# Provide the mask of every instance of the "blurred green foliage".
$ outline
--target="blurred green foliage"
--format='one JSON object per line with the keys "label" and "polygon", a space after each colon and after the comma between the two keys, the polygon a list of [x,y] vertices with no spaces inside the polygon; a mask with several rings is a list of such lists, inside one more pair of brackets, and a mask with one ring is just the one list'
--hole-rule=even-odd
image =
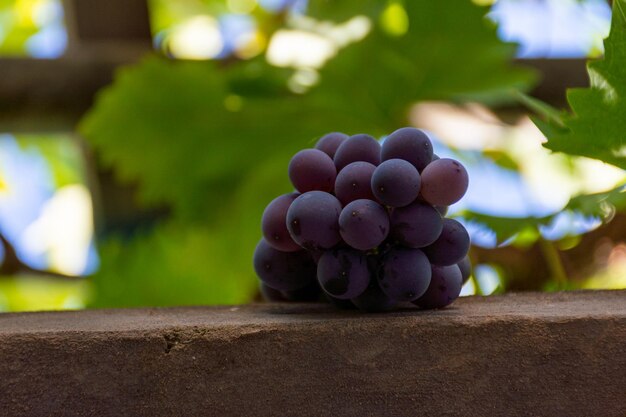
{"label": "blurred green foliage", "polygon": [[[138,184],[140,201],[147,206],[165,204],[172,207],[172,216],[154,229],[129,240],[121,237],[109,238],[100,248],[102,265],[94,279],[93,306],[113,306],[228,303],[248,301],[258,286],[249,260],[260,235],[260,218],[264,207],[275,195],[290,191],[286,170],[290,156],[298,149],[312,146],[316,138],[330,131],[365,132],[379,136],[407,124],[408,109],[415,101],[430,99],[499,103],[515,100],[514,92],[529,86],[535,77],[530,71],[509,66],[516,47],[499,41],[492,23],[484,18],[486,10],[465,0],[451,2],[415,1],[401,3],[371,0],[331,2],[320,0],[310,2],[310,15],[339,23],[358,14],[368,16],[372,22],[370,34],[362,41],[348,46],[319,71],[319,83],[304,93],[288,88],[296,70],[270,66],[263,55],[250,61],[206,62],[180,62],[152,56],[119,72],[113,85],[102,92],[93,108],[80,124],[80,132],[99,153],[103,164],[114,169],[121,181]],[[400,9],[408,20],[383,15],[393,6]]]}
{"label": "blurred green foliage", "polygon": [[[50,29],[61,29],[63,24],[60,9],[60,0],[0,0],[0,55],[15,56],[29,56],[33,51],[29,49],[29,41],[36,35]],[[50,45],[51,44],[65,41],[58,37],[58,32],[50,38],[51,33],[48,33],[47,45],[55,52],[49,52],[56,56],[60,52],[59,47]],[[39,46],[43,46],[42,41]]]}
{"label": "blurred green foliage", "polygon": [[22,4],[26,2],[17,2],[14,0],[0,0],[0,53],[8,55],[26,55],[26,42],[30,37],[38,32],[39,26],[32,17],[32,5]]}

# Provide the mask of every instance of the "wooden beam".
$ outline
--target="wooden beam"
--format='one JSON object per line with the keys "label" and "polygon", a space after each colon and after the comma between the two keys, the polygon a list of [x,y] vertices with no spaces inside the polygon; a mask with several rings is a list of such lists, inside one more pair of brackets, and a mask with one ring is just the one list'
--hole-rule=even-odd
{"label": "wooden beam", "polygon": [[[32,131],[71,130],[82,115],[90,106],[97,91],[111,82],[115,69],[120,65],[127,64],[134,61],[140,56],[136,44],[127,45],[121,42],[114,51],[110,49],[111,45],[100,45],[101,54],[79,53],[55,60],[16,59],[0,58],[0,131]],[[585,60],[578,59],[546,60],[520,60],[520,64],[535,68],[542,74],[542,81],[532,93],[538,98],[559,107],[565,106],[565,90],[569,87],[582,87],[587,85],[588,79],[585,67]],[[145,54],[151,49],[144,45],[142,50]]]}

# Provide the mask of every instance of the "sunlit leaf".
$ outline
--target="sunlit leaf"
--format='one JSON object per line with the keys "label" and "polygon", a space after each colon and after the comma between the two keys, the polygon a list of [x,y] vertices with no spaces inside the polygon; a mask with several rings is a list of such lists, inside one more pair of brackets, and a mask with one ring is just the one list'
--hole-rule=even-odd
{"label": "sunlit leaf", "polygon": [[557,118],[553,113],[534,107],[544,118],[534,120],[537,125],[548,138],[546,147],[554,151],[594,158],[610,163],[622,168],[626,168],[626,51],[625,43],[626,35],[626,0],[614,0],[613,5],[613,15],[610,35],[605,41],[605,58],[588,62],[588,70],[591,87],[568,90],[567,98],[572,111]]}

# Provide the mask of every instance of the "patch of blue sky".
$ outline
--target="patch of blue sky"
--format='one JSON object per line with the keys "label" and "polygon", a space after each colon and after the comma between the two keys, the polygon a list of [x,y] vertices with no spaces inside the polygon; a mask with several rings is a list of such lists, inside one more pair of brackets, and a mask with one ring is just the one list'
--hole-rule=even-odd
{"label": "patch of blue sky", "polygon": [[543,237],[549,240],[558,240],[568,236],[574,236],[582,234],[599,227],[602,223],[601,219],[593,216],[589,216],[571,211],[564,211],[557,214],[548,225],[540,226],[539,230]]}
{"label": "patch of blue sky", "polygon": [[288,8],[292,11],[299,13],[303,13],[306,11],[308,0],[259,0],[259,5],[266,10],[272,12],[279,12],[284,10]]}
{"label": "patch of blue sky", "polygon": [[27,50],[29,55],[35,58],[46,59],[52,59],[60,57],[65,52],[67,45],[67,33],[64,26],[61,24],[53,24],[45,27],[37,33],[29,38],[26,43]]}
{"label": "patch of blue sky", "polygon": [[0,195],[0,229],[4,235],[11,243],[22,261],[35,268],[48,268],[48,261],[44,255],[35,255],[25,250],[20,240],[23,232],[31,223],[39,217],[41,209],[46,201],[52,197],[55,191],[55,187],[45,158],[37,150],[20,148],[14,136],[7,134],[0,134],[0,173],[10,189]]}
{"label": "patch of blue sky", "polygon": [[602,52],[602,39],[608,35],[610,27],[611,12],[609,4],[604,0],[499,0],[494,5],[488,16],[498,24],[498,34],[502,40],[519,43],[518,56],[522,58],[572,58],[589,56],[593,52]]}
{"label": "patch of blue sky", "polygon": [[[467,170],[470,179],[468,191],[461,201],[450,207],[449,214],[454,216],[466,210],[486,215],[505,218],[518,218],[541,217],[555,215],[554,219],[549,225],[540,227],[539,231],[546,240],[558,240],[566,236],[572,236],[585,233],[598,227],[601,223],[600,219],[569,211],[562,211],[564,207],[552,201],[542,199],[532,191],[521,175],[517,172],[500,166],[477,151],[454,151],[438,140],[431,134],[435,154],[443,158],[451,158],[456,159],[463,163]],[[481,247],[492,248],[498,246],[496,235],[493,230],[475,222],[466,220],[461,217],[459,219],[468,230],[473,244]]]}
{"label": "patch of blue sky", "polygon": [[216,57],[217,59],[224,58],[231,55],[239,46],[239,42],[248,35],[252,34],[256,28],[256,22],[252,16],[244,14],[224,14],[219,17],[219,27],[222,37],[223,46],[221,51]]}

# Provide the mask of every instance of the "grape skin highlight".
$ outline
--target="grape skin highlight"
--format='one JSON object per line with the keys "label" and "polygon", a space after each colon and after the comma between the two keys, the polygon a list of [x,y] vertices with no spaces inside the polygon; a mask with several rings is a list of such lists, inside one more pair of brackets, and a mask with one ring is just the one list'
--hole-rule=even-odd
{"label": "grape skin highlight", "polygon": [[442,267],[438,266],[432,266],[432,272],[430,285],[424,294],[412,303],[422,308],[427,309],[443,308],[447,306],[457,299],[460,293],[462,285],[462,278],[460,268],[456,265]]}
{"label": "grape skin highlight", "polygon": [[273,247],[278,250],[286,252],[290,252],[297,251],[302,249],[291,237],[286,225],[286,217],[288,209],[292,203],[300,194],[296,192],[282,195],[274,199],[266,208],[263,213],[261,222],[263,235],[268,243]]}
{"label": "grape skin highlight", "polygon": [[400,301],[412,301],[420,297],[426,292],[431,280],[431,265],[428,259],[420,249],[395,248],[386,253],[382,259],[378,279],[381,289],[392,299]]}
{"label": "grape skin highlight", "polygon": [[420,248],[428,246],[435,242],[440,235],[443,228],[443,220],[438,210],[430,205],[417,201],[407,206],[394,209],[391,213],[390,217],[391,221],[391,236],[403,245],[412,248]]}
{"label": "grape skin highlight", "polygon": [[432,244],[424,248],[424,252],[434,265],[445,266],[453,265],[461,261],[468,253],[470,245],[470,238],[468,233],[461,223],[453,219],[444,219],[442,231],[438,239]]}
{"label": "grape skin highlight", "polygon": [[276,290],[283,291],[290,291],[302,288],[313,282],[316,276],[316,266],[310,256],[306,251],[292,252],[282,252],[275,249],[268,244],[265,239],[261,239],[256,248],[253,261],[255,271],[261,280],[268,286]]}
{"label": "grape skin highlight", "polygon": [[466,255],[461,261],[457,263],[462,275],[462,283],[465,284],[469,279],[472,273],[472,267],[470,258]]}
{"label": "grape skin highlight", "polygon": [[337,132],[333,132],[325,135],[319,139],[315,146],[315,148],[327,154],[331,159],[334,158],[335,153],[338,148],[349,136],[343,133]]}
{"label": "grape skin highlight", "polygon": [[337,172],[333,161],[328,155],[321,151],[316,149],[306,149],[296,153],[290,161],[288,168],[288,174],[291,181],[294,186],[299,192],[303,193],[316,190],[328,192],[332,192],[334,185]]}
{"label": "grape skin highlight", "polygon": [[336,250],[328,251],[323,254],[318,263],[317,277],[320,285],[324,291],[334,298],[342,300],[350,299],[358,296],[363,293],[369,284],[370,276],[365,257],[362,253],[352,249],[338,249]]}
{"label": "grape skin highlight", "polygon": [[447,158],[442,158],[431,163],[422,171],[422,179],[421,196],[432,205],[439,206],[448,206],[457,202],[463,197],[467,190],[469,185],[469,180],[467,171],[461,163],[455,160]]}
{"label": "grape skin highlight", "polygon": [[366,162],[360,161],[351,163],[342,169],[338,174],[335,181],[335,194],[341,203],[345,205],[357,199],[367,199],[374,200],[375,198],[371,189],[371,182],[372,174],[376,168],[373,164]]}
{"label": "grape skin highlight", "polygon": [[378,201],[385,205],[393,207],[403,207],[413,202],[419,195],[421,183],[420,175],[416,168],[407,161],[400,159],[391,159],[381,163],[372,174],[371,185],[372,192]]}
{"label": "grape skin highlight", "polygon": [[340,215],[339,220],[340,234],[344,241],[353,248],[364,251],[372,249],[381,244],[387,238],[389,231],[389,217],[384,207],[373,201],[365,199],[360,199],[352,202],[345,206]]}
{"label": "grape skin highlight", "polygon": [[331,194],[320,191],[311,191],[301,195],[294,200],[287,212],[287,227],[292,239],[302,247],[308,250],[330,249],[341,241],[338,221],[342,208],[340,202]]}
{"label": "grape skin highlight", "polygon": [[386,138],[381,151],[381,160],[384,161],[392,159],[402,159],[408,161],[420,172],[430,163],[433,157],[433,147],[430,140],[424,131],[410,127],[405,127],[395,131]]}
{"label": "grape skin highlight", "polygon": [[366,134],[358,134],[350,137],[341,144],[334,155],[334,162],[338,171],[340,171],[350,163],[360,161],[368,162],[376,166],[380,163],[380,145],[378,141],[372,137]]}

